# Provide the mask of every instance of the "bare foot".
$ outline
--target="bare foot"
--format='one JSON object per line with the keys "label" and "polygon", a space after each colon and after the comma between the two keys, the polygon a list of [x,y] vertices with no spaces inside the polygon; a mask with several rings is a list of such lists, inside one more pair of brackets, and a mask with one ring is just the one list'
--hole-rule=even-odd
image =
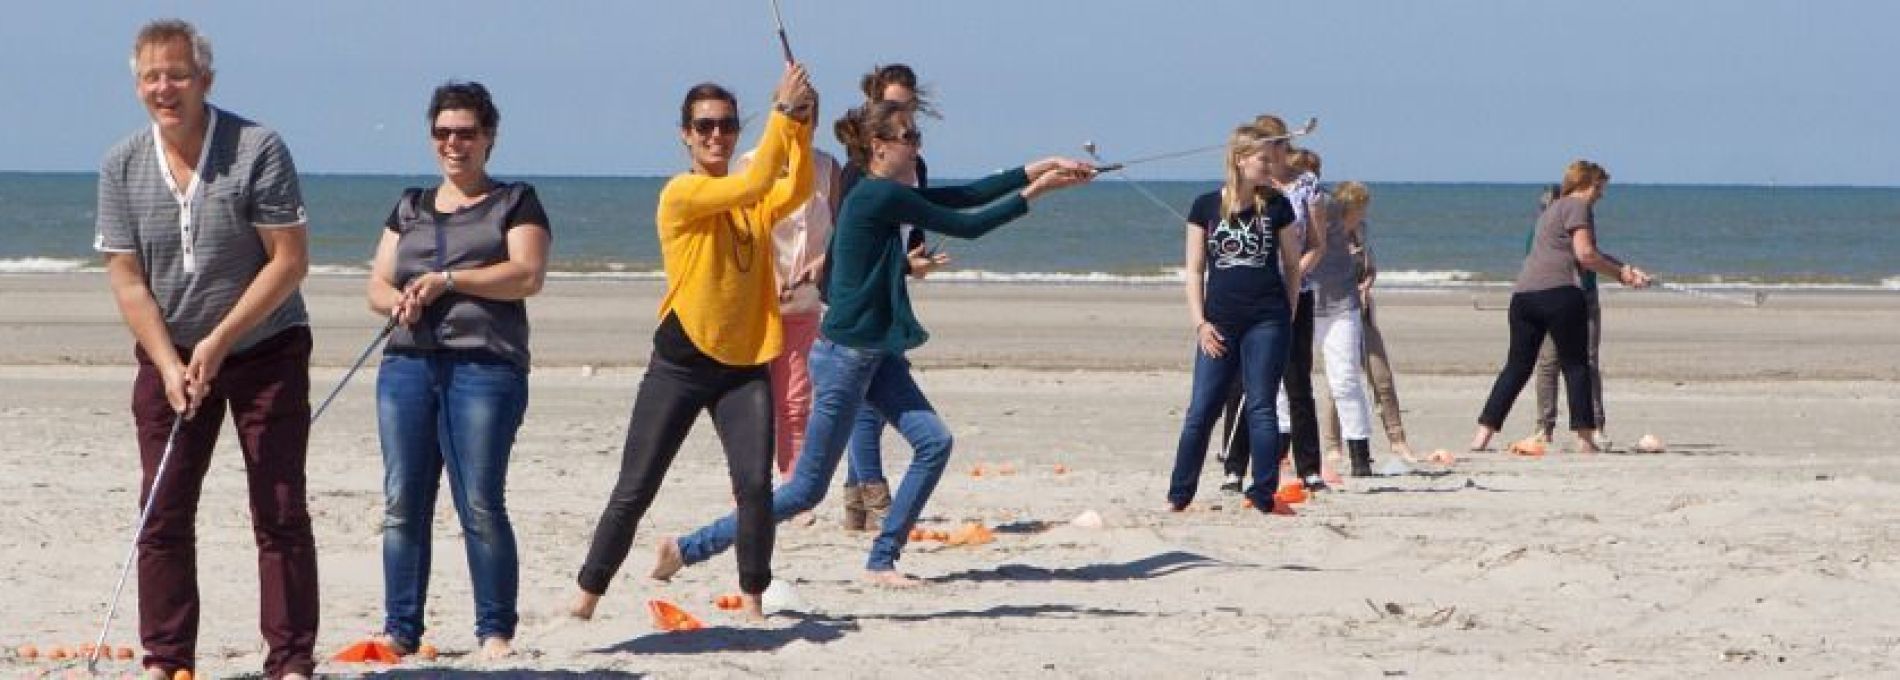
{"label": "bare foot", "polygon": [[677,538],[672,536],[664,536],[656,547],[656,561],[649,574],[652,579],[663,581],[667,581],[685,566]]}
{"label": "bare foot", "polygon": [[1339,449],[1331,449],[1326,452],[1325,456],[1327,461],[1337,462],[1345,460],[1344,453]]}
{"label": "bare foot", "polygon": [[1577,434],[1576,447],[1579,454],[1596,454],[1601,452],[1594,438],[1594,433],[1586,431],[1579,431]]}
{"label": "bare foot", "polygon": [[484,638],[479,654],[481,659],[491,661],[505,659],[513,656],[514,652],[510,639],[497,636]]}
{"label": "bare foot", "polygon": [[1409,463],[1416,463],[1421,462],[1406,442],[1400,441],[1391,443],[1391,449],[1393,453]]}
{"label": "bare foot", "polygon": [[142,680],[169,680],[172,676],[160,668],[146,667],[141,675]]}
{"label": "bare foot", "polygon": [[1471,442],[1469,449],[1472,451],[1483,451],[1488,449],[1490,441],[1497,431],[1487,426],[1478,426],[1478,428]]}
{"label": "bare foot", "polygon": [[310,676],[299,673],[288,673],[282,676],[281,675],[281,680],[310,680]]}
{"label": "bare foot", "polygon": [[869,584],[892,588],[912,588],[924,585],[922,581],[894,570],[867,570],[862,579]]}
{"label": "bare foot", "polygon": [[807,527],[812,526],[816,523],[817,519],[814,513],[808,510],[797,514],[789,521],[794,525],[802,527]]}
{"label": "bare foot", "polygon": [[742,605],[738,613],[744,620],[755,623],[763,622],[767,619],[762,608],[761,595],[741,594]]}
{"label": "bare foot", "polygon": [[583,620],[591,620],[601,595],[588,592],[584,590],[578,590],[569,608],[568,613],[572,618]]}
{"label": "bare foot", "polygon": [[369,640],[382,644],[399,656],[407,656],[413,653],[414,650],[407,648],[387,633],[377,633],[370,636]]}

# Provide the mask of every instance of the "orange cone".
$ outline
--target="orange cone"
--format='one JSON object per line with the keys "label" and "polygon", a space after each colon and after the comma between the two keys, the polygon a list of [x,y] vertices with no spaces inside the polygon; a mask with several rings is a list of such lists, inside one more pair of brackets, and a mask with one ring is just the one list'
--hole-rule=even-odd
{"label": "orange cone", "polygon": [[947,536],[945,540],[947,545],[979,545],[994,542],[994,533],[979,522],[971,522]]}
{"label": "orange cone", "polygon": [[433,661],[437,659],[439,655],[439,651],[434,645],[427,643],[421,643],[414,654],[423,661]]}
{"label": "orange cone", "polygon": [[1305,488],[1297,480],[1292,483],[1281,486],[1274,495],[1274,501],[1288,505],[1292,505],[1305,502],[1308,498]]}
{"label": "orange cone", "polygon": [[1547,446],[1542,440],[1535,438],[1529,438],[1512,443],[1507,451],[1514,455],[1526,457],[1540,457],[1545,455],[1547,451]]}
{"label": "orange cone", "polygon": [[349,663],[372,663],[393,664],[400,663],[401,659],[399,654],[388,644],[374,639],[366,639],[347,646],[338,652],[332,657],[333,661]]}
{"label": "orange cone", "polygon": [[655,628],[665,632],[680,632],[703,629],[704,625],[694,616],[670,602],[663,600],[656,599],[648,601],[648,608]]}

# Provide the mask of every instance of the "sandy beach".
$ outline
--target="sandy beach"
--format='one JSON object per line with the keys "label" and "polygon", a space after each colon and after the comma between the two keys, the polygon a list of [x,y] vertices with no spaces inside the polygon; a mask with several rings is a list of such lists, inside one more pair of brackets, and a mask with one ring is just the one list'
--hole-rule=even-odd
{"label": "sandy beach", "polygon": [[[520,657],[495,665],[475,661],[468,576],[452,508],[439,506],[429,640],[444,651],[438,661],[372,669],[326,663],[322,673],[384,677],[1872,677],[1900,671],[1900,459],[1900,293],[1776,292],[1754,309],[1657,291],[1605,291],[1603,355],[1612,450],[1594,457],[1556,450],[1539,460],[1481,453],[1411,476],[1356,481],[1301,506],[1298,518],[1265,518],[1220,491],[1212,458],[1193,512],[1165,513],[1162,493],[1188,392],[1191,345],[1178,286],[923,283],[913,293],[933,340],[912,356],[922,384],[959,438],[951,470],[925,514],[933,529],[979,520],[997,531],[996,542],[967,548],[913,543],[900,567],[930,583],[908,592],[859,585],[867,536],[837,529],[838,503],[827,500],[814,527],[781,526],[774,566],[807,605],[753,626],[713,607],[713,597],[738,590],[731,559],[723,556],[662,585],[644,579],[657,537],[694,527],[730,507],[723,457],[707,422],[694,431],[595,621],[575,622],[560,614],[617,465],[629,407],[649,346],[660,283],[559,278],[531,303],[536,358],[530,409],[513,457],[508,498],[522,561]],[[100,274],[0,275],[0,546],[10,567],[0,573],[0,675],[18,676],[51,666],[16,658],[20,644],[77,646],[96,635],[136,517],[137,460],[129,414],[131,345]],[[324,654],[381,626],[381,461],[374,431],[373,360],[314,429],[308,473],[321,558]],[[1379,307],[1414,448],[1461,450],[1506,347],[1502,288],[1382,292]],[[241,457],[227,431],[207,480],[198,524],[202,591],[201,678],[256,673],[262,658]],[[363,308],[360,277],[317,276],[305,285],[316,339],[313,402],[327,392],[381,324]],[[710,629],[669,635],[653,631],[644,607],[649,598],[668,598],[700,616]],[[1525,392],[1500,440],[1529,432],[1533,398]],[[135,646],[136,614],[122,609],[111,642]],[[1647,432],[1670,445],[1662,455],[1629,450]],[[891,436],[886,467],[897,474],[909,452]],[[1069,524],[1089,509],[1104,517],[1100,529]]]}

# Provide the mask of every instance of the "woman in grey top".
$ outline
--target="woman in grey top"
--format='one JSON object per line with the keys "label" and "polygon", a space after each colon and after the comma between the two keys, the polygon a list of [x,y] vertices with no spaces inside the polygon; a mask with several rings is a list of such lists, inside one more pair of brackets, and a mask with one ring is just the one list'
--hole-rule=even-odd
{"label": "woman in grey top", "polygon": [[551,232],[533,186],[492,180],[485,167],[497,137],[499,114],[485,88],[477,83],[448,83],[436,89],[428,112],[433,149],[444,180],[435,188],[406,190],[387,220],[367,289],[370,308],[397,321],[377,379],[379,428],[385,468],[386,511],[383,531],[386,617],[381,638],[401,654],[416,649],[423,635],[433,516],[439,480],[446,469],[454,505],[460,520],[473,584],[476,636],[487,659],[508,656],[517,621],[518,562],[515,541],[503,500],[508,458],[527,403],[528,327],[524,299],[541,290]]}
{"label": "woman in grey top", "polygon": [[1588,367],[1586,298],[1580,283],[1580,272],[1585,269],[1616,277],[1623,285],[1641,288],[1651,283],[1648,274],[1597,249],[1592,206],[1601,198],[1610,176],[1601,166],[1586,160],[1576,160],[1567,167],[1559,197],[1541,214],[1531,246],[1514,288],[1509,307],[1510,347],[1506,362],[1479,417],[1471,449],[1483,450],[1503,423],[1515,399],[1530,378],[1540,346],[1548,333],[1554,342],[1564,374],[1572,428],[1577,434],[1579,451],[1592,454],[1598,450],[1595,440],[1596,420],[1591,399],[1593,380]]}

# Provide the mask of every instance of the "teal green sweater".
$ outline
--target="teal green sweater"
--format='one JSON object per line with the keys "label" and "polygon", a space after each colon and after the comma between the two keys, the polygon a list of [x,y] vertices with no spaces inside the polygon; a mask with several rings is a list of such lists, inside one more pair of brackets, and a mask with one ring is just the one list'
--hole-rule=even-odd
{"label": "teal green sweater", "polygon": [[830,259],[829,305],[820,329],[826,339],[853,348],[903,352],[923,344],[929,336],[914,316],[905,281],[906,255],[899,228],[905,223],[937,234],[974,239],[1028,212],[1027,201],[1015,192],[1028,184],[1024,168],[1015,168],[966,185],[915,189],[887,179],[866,176],[844,198],[835,224]]}

